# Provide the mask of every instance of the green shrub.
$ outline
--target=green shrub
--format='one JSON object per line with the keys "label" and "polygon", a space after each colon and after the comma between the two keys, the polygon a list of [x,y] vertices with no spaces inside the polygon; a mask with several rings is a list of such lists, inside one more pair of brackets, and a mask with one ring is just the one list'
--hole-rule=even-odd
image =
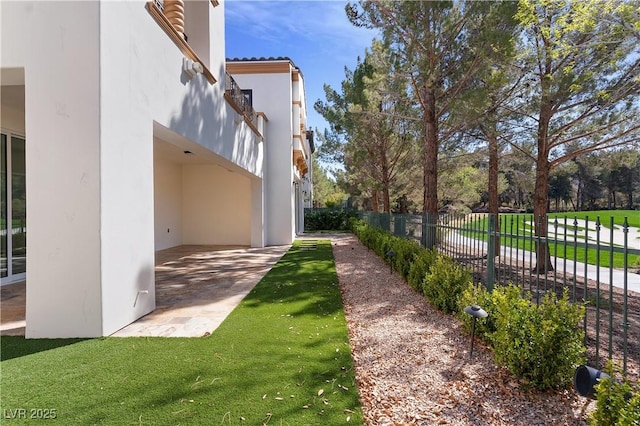
{"label": "green shrub", "polygon": [[437,254],[437,250],[429,250],[424,248],[420,248],[413,261],[410,267],[407,279],[409,285],[415,290],[421,292],[423,291],[423,283],[426,275],[435,261]]}
{"label": "green shrub", "polygon": [[626,406],[622,407],[620,413],[620,417],[618,422],[618,426],[635,426],[640,425],[640,391],[636,388],[635,392],[630,398],[627,402]]}
{"label": "green shrub", "polygon": [[382,237],[383,231],[378,228],[372,227],[368,225],[365,221],[360,220],[353,222],[352,230],[363,244],[368,248],[373,250],[377,252],[374,248],[379,244]]}
{"label": "green shrub", "polygon": [[352,219],[351,222],[351,230],[361,241],[364,245],[364,235],[368,228],[368,226],[366,222],[360,219]]}
{"label": "green shrub", "polygon": [[[478,305],[488,313],[488,317],[476,320],[475,334],[487,343],[491,345],[491,336],[496,330],[496,312],[495,303],[498,296],[507,297],[505,292],[510,287],[497,287],[491,294],[482,284],[475,285],[470,283],[461,293],[458,299],[458,308],[455,314],[463,324],[466,330],[470,333],[472,328],[473,317],[464,312],[464,308],[471,305]],[[515,292],[515,299],[520,298],[519,292]]]}
{"label": "green shrub", "polygon": [[611,377],[601,379],[595,386],[597,402],[596,403],[596,410],[591,413],[589,420],[589,424],[593,426],[628,426],[640,424],[640,393],[638,387],[634,388],[628,380],[617,381],[613,379],[617,370],[610,361],[603,371],[608,373]]}
{"label": "green shrub", "polygon": [[[585,311],[584,305],[569,303],[567,291],[559,300],[552,292],[545,296],[540,305],[532,304],[530,293],[523,295],[520,288],[513,285],[496,287],[490,294],[483,286],[473,286],[471,273],[465,268],[446,256],[438,255],[436,250],[427,250],[411,242],[392,235],[387,231],[368,226],[365,221],[350,219],[352,230],[362,243],[388,262],[406,279],[411,287],[423,293],[435,307],[446,313],[455,312],[470,331],[472,318],[463,312],[464,307],[475,304],[479,305],[489,313],[488,317],[476,322],[476,332],[494,348],[496,361],[506,366],[524,385],[541,389],[565,386],[570,383],[576,367],[584,361],[586,351],[583,345],[584,334],[580,327]],[[637,408],[640,402],[636,400],[621,412],[621,418],[635,419]],[[396,255],[391,259],[386,255],[392,249]]]}
{"label": "green shrub", "polygon": [[421,252],[421,246],[415,241],[397,237],[393,237],[391,240],[391,248],[394,252],[394,257],[390,260],[394,270],[395,270],[406,280],[409,274],[411,267],[419,253]]}
{"label": "green shrub", "polygon": [[357,212],[353,210],[343,209],[305,209],[305,231],[334,230],[349,230],[349,220],[357,216]]}
{"label": "green shrub", "polygon": [[365,230],[367,226],[366,222],[362,220],[355,217],[353,217],[349,219],[349,228],[359,239],[360,237],[361,233]]}
{"label": "green shrub", "polygon": [[575,368],[585,360],[585,351],[583,340],[584,334],[579,325],[583,318],[585,309],[583,305],[569,303],[567,290],[561,299],[557,299],[554,293],[547,293],[539,305],[531,304],[529,296],[515,300],[515,294],[520,292],[519,288],[512,285],[502,291],[494,291],[495,297],[496,331],[491,335],[496,361],[506,366],[524,385],[540,389],[546,389],[567,386],[571,381]]}
{"label": "green shrub", "polygon": [[392,236],[389,232],[378,228],[367,225],[364,221],[359,220],[357,221],[351,221],[351,227],[352,231],[366,247],[374,251],[378,256],[382,258],[388,263],[394,265],[395,259],[390,259],[386,254],[397,244],[401,244],[400,238]]}
{"label": "green shrub", "polygon": [[372,249],[375,251],[378,256],[384,259],[388,263],[389,261],[386,254],[391,248],[391,244],[393,237],[387,232],[377,229],[378,232],[375,234],[374,241]]}
{"label": "green shrub", "polygon": [[423,283],[422,292],[433,305],[440,310],[446,313],[454,312],[458,305],[458,297],[473,279],[470,272],[450,258],[439,254],[426,275]]}

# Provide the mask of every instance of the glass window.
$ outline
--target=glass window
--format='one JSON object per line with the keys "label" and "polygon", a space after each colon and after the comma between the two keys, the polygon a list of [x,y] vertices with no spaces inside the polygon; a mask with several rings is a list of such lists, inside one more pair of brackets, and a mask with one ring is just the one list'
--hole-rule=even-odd
{"label": "glass window", "polygon": [[7,224],[8,220],[7,212],[7,205],[8,201],[7,196],[7,139],[5,134],[0,134],[0,202],[1,206],[0,211],[0,277],[4,278],[8,276],[8,255],[7,251],[8,235],[8,228]]}
{"label": "glass window", "polygon": [[12,136],[11,141],[11,192],[12,240],[12,274],[14,275],[26,272],[26,180],[25,141],[23,138]]}
{"label": "glass window", "polygon": [[252,89],[241,89],[241,90],[247,101],[250,106],[253,106],[252,99]]}

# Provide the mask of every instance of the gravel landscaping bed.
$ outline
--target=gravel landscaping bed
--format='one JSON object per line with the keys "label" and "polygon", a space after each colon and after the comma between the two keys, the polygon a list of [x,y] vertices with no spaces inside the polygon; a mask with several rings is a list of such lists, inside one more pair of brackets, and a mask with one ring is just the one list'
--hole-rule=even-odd
{"label": "gravel landscaping bed", "polygon": [[586,425],[588,413],[595,408],[595,402],[578,396],[573,389],[545,392],[522,390],[516,379],[504,368],[495,365],[492,352],[476,339],[472,360],[469,356],[470,337],[453,316],[443,314],[432,307],[423,296],[414,291],[373,252],[364,247],[354,235],[347,234],[331,236],[336,267],[342,291],[356,373],[366,425],[432,425],[436,424],[473,425]]}

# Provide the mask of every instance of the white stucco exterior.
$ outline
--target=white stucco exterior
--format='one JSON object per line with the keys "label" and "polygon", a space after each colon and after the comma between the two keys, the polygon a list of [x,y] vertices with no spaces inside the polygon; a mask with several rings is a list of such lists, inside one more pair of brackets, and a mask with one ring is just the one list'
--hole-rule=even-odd
{"label": "white stucco exterior", "polygon": [[[241,87],[252,91],[255,108],[266,113],[269,118],[268,126],[265,137],[266,153],[266,164],[264,172],[266,187],[265,219],[267,224],[265,237],[267,244],[291,244],[297,232],[301,233],[304,229],[304,198],[310,191],[311,148],[310,137],[306,130],[306,105],[303,74],[288,57],[275,59],[234,59],[227,62],[227,68]],[[282,189],[289,187],[289,192]]]}
{"label": "white stucco exterior", "polygon": [[155,309],[154,251],[184,244],[226,244],[255,246],[292,243],[296,232],[293,182],[302,178],[292,164],[292,77],[267,74],[259,85],[254,75],[245,81],[252,85],[254,108],[264,113],[251,126],[225,94],[224,5],[208,1],[185,2],[185,32],[188,36],[188,48],[195,53],[204,70],[191,78],[182,68],[189,51],[173,39],[154,14],[153,3],[144,1],[30,2],[1,1],[0,5],[2,86],[24,86],[24,105],[3,97],[0,128],[21,133],[26,139],[27,213],[27,337],[92,337],[109,335]]}

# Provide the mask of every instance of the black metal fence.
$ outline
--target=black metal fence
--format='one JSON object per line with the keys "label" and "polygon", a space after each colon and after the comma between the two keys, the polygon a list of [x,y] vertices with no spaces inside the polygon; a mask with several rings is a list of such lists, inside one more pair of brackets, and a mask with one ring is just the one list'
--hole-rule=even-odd
{"label": "black metal fence", "polygon": [[[546,292],[555,291],[558,295],[567,290],[571,300],[587,304],[583,327],[590,364],[601,367],[610,359],[619,364],[628,377],[640,378],[640,231],[629,225],[628,217],[621,223],[614,223],[613,217],[606,220],[572,217],[568,216],[548,219],[546,237],[536,237],[534,228],[543,224],[534,222],[533,215],[501,214],[497,217],[489,214],[441,215],[437,217],[360,212],[360,217],[370,225],[384,229],[400,237],[411,238],[428,245],[466,265],[473,271],[474,280],[492,290],[494,286],[515,283],[530,292],[537,303]],[[544,265],[537,265],[536,247],[541,244],[548,246],[550,255]]]}

